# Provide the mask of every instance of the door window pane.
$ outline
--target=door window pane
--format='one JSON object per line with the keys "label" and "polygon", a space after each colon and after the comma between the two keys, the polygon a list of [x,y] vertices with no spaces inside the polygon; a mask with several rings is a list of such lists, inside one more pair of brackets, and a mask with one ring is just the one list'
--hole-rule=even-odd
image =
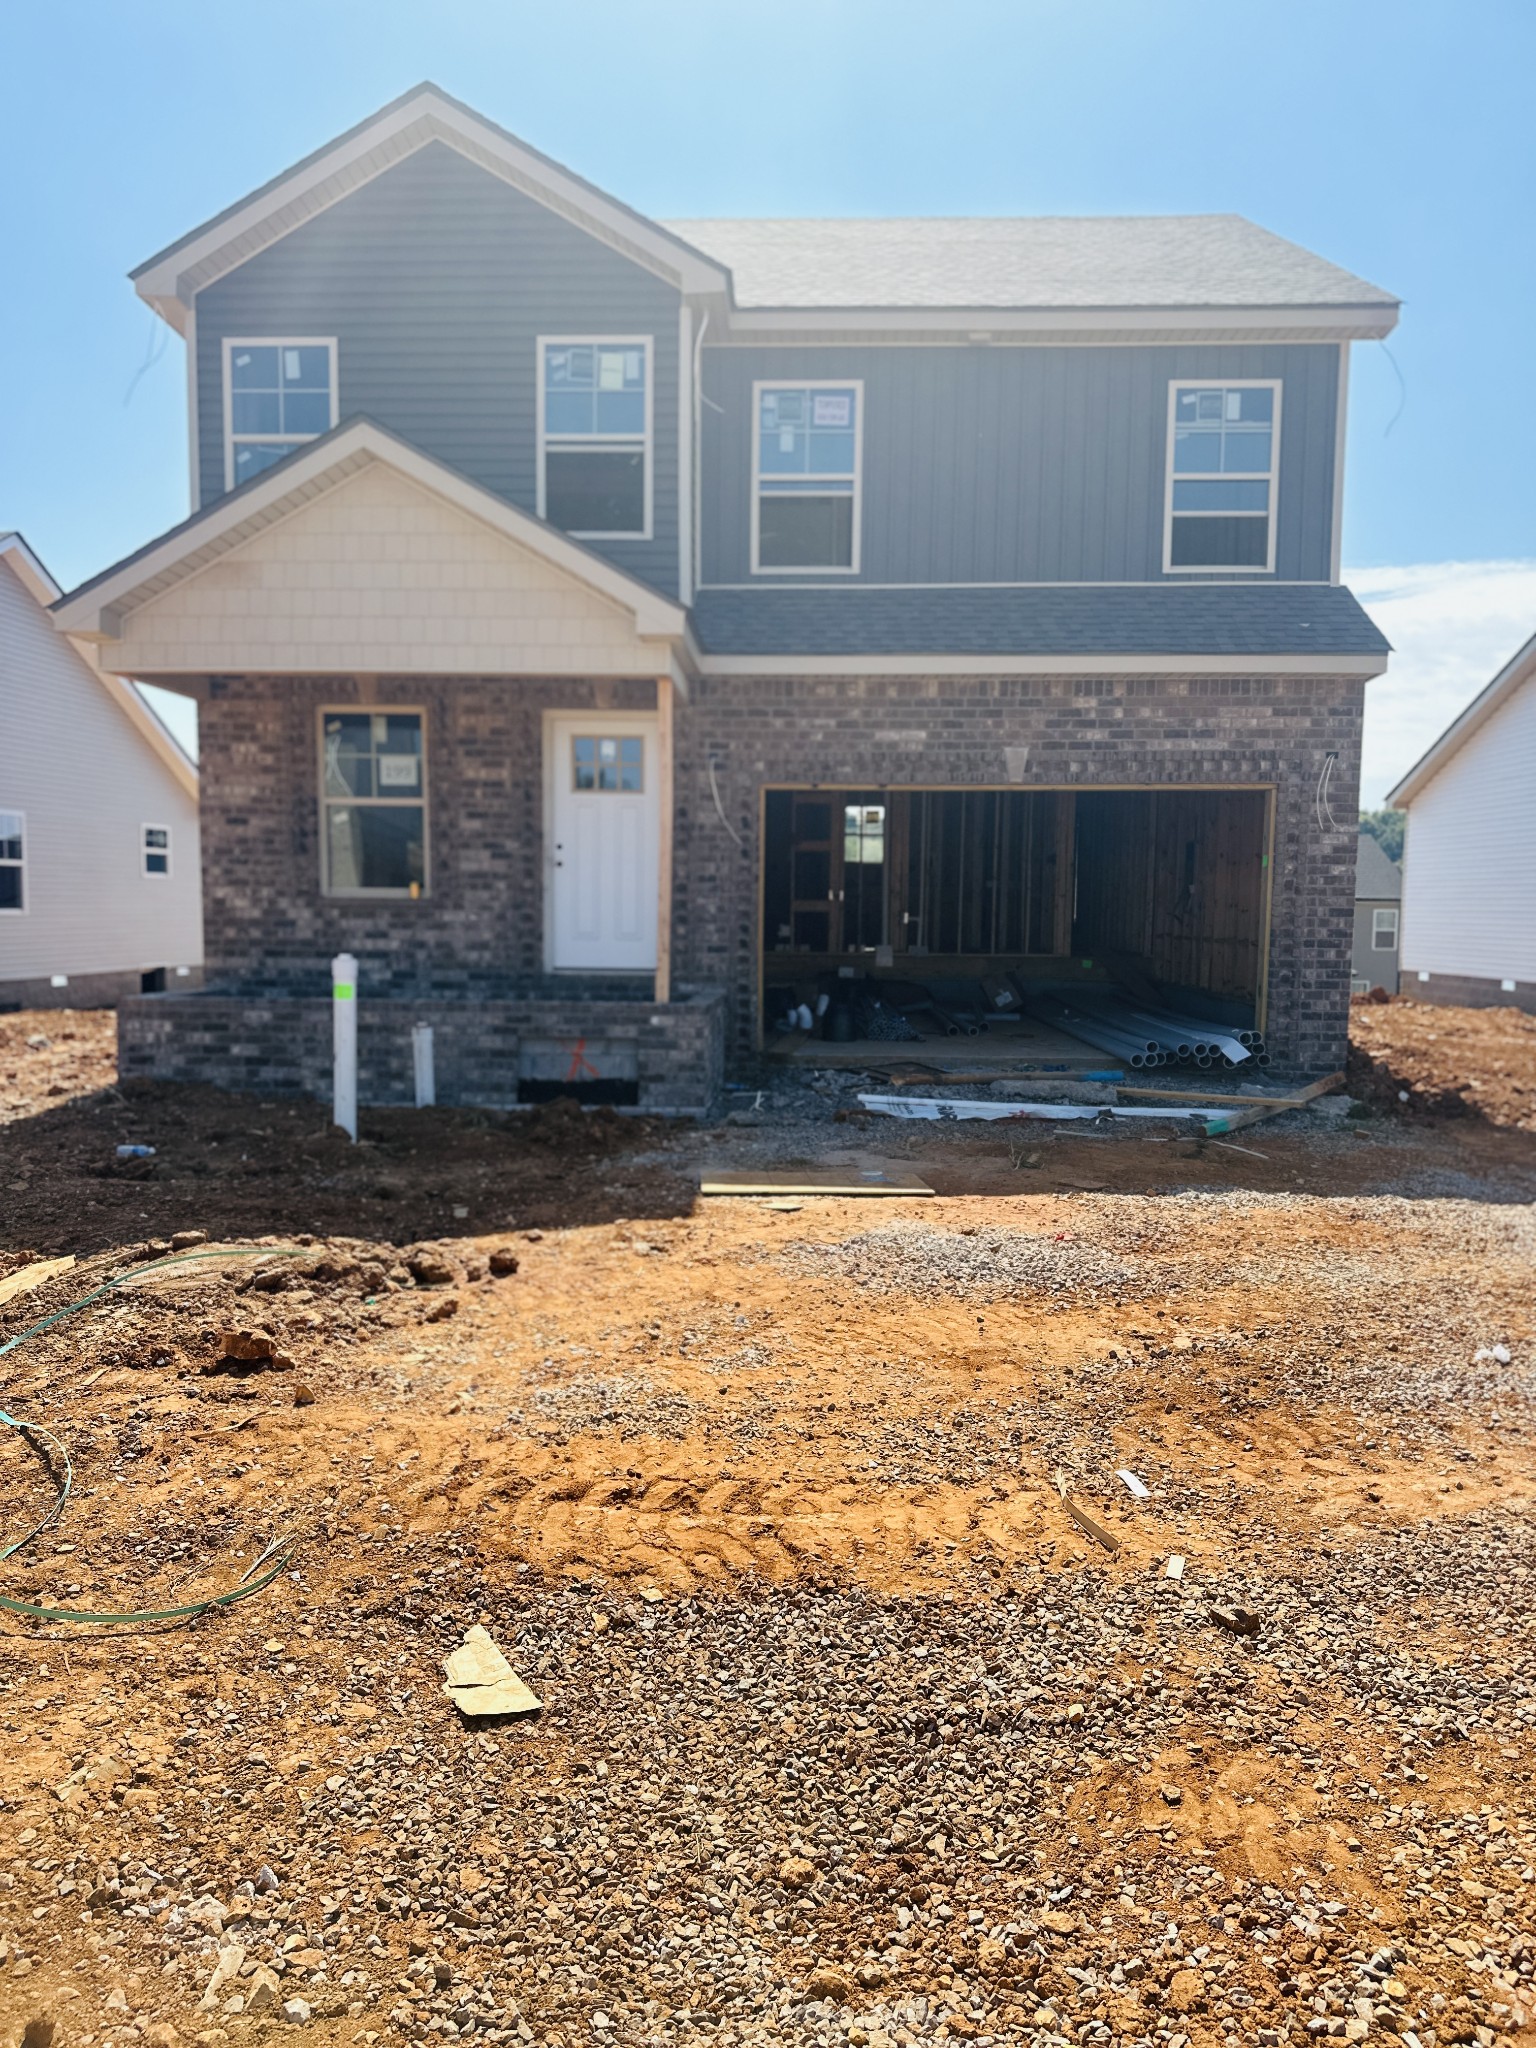
{"label": "door window pane", "polygon": [[639,736],[606,737],[593,735],[572,737],[572,788],[578,792],[601,793],[642,793],[644,739]]}

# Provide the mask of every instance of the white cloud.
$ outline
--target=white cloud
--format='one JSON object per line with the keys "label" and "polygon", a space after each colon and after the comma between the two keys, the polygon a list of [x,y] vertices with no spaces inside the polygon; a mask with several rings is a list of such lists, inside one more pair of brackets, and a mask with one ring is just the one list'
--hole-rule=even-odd
{"label": "white cloud", "polygon": [[1368,684],[1364,725],[1361,803],[1374,808],[1455,717],[1536,630],[1536,561],[1443,562],[1347,572],[1344,579],[1394,646],[1389,672]]}

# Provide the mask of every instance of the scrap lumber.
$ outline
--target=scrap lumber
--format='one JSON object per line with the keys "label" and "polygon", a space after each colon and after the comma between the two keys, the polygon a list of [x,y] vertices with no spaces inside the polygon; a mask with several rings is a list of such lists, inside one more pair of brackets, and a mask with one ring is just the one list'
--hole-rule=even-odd
{"label": "scrap lumber", "polygon": [[788,1171],[707,1171],[700,1181],[701,1196],[898,1196],[931,1197],[935,1190],[915,1172],[903,1169],[833,1167]]}
{"label": "scrap lumber", "polygon": [[73,1254],[56,1259],[31,1262],[0,1280],[0,1305],[33,1291],[59,1275],[72,1269],[77,1264]]}
{"label": "scrap lumber", "polygon": [[1207,1136],[1213,1137],[1225,1135],[1281,1113],[1287,1109],[1303,1106],[1320,1097],[1344,1086],[1346,1077],[1342,1071],[1336,1071],[1304,1089],[1296,1096],[1282,1103],[1270,1102],[1255,1105],[1230,1117],[1212,1118],[1207,1127]]}
{"label": "scrap lumber", "polygon": [[1058,1469],[1055,1476],[1062,1503],[1079,1527],[1112,1553],[1121,1548],[1121,1540],[1092,1517],[1072,1498],[1065,1472]]}

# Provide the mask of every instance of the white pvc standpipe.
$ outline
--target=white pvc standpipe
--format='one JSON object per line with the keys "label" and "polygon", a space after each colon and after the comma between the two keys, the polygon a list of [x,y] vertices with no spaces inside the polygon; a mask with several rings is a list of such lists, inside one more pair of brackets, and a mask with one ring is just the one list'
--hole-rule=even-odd
{"label": "white pvc standpipe", "polygon": [[349,952],[334,956],[332,964],[333,996],[333,1120],[355,1143],[357,1138],[357,961]]}
{"label": "white pvc standpipe", "polygon": [[421,1108],[435,1105],[434,1027],[426,1023],[418,1023],[413,1027],[412,1041],[416,1107]]}

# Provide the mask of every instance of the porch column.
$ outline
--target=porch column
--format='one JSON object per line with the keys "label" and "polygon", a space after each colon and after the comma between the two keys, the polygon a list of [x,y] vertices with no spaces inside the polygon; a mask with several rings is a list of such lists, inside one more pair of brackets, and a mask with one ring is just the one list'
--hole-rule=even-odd
{"label": "porch column", "polygon": [[657,679],[657,774],[659,819],[657,953],[654,984],[654,1001],[661,1005],[671,1000],[674,807],[674,687],[670,674]]}

